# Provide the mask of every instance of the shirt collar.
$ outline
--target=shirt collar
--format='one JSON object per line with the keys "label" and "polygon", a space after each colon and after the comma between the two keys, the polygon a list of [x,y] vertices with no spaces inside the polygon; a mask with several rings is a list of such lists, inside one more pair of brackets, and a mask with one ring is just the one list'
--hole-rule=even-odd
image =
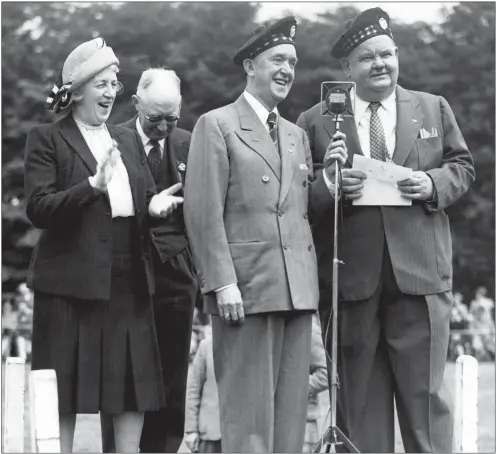
{"label": "shirt collar", "polygon": [[[352,96],[354,96],[355,102],[355,120],[358,125],[361,119],[367,110],[369,106],[370,102],[362,100],[356,93],[352,88]],[[381,103],[384,108],[390,115],[394,115],[396,110],[396,90],[392,90],[394,91],[385,99]]]}
{"label": "shirt collar", "polygon": [[[143,144],[143,147],[147,145],[151,139],[145,134],[142,128],[138,117],[137,119],[136,117],[136,127]],[[161,148],[164,149],[165,142],[165,138],[158,141]]]}
{"label": "shirt collar", "polygon": [[[252,95],[245,89],[244,94],[246,100],[250,105],[253,109],[263,125],[266,125],[268,117],[270,112]],[[272,111],[279,117],[278,111],[276,106]]]}

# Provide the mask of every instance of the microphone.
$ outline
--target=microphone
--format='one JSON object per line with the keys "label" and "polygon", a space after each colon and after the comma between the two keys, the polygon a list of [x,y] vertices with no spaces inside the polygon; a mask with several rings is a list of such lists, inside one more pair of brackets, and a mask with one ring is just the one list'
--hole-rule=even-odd
{"label": "microphone", "polygon": [[328,90],[325,96],[325,103],[328,110],[334,117],[335,126],[335,130],[338,131],[339,129],[339,123],[343,121],[343,115],[347,110],[348,100],[349,94],[347,90],[340,86],[334,86]]}

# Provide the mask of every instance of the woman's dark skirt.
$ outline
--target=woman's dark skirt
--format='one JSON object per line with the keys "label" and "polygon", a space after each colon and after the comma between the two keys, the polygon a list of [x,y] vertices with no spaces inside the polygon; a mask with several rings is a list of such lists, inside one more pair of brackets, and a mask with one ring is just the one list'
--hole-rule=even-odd
{"label": "woman's dark skirt", "polygon": [[151,297],[147,293],[139,248],[140,242],[134,218],[113,218],[113,244],[111,294],[110,300],[87,300],[44,293],[35,290],[33,324],[32,369],[54,369],[58,378],[59,414],[78,413],[96,413],[100,411],[111,414],[119,414],[126,411],[154,411],[166,406]]}

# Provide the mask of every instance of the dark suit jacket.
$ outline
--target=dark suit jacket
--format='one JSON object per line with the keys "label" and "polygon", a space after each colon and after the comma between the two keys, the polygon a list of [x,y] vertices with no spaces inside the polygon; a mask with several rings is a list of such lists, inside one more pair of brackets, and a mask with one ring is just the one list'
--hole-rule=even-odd
{"label": "dark suit jacket", "polygon": [[[25,161],[25,190],[27,201],[26,214],[34,226],[43,230],[32,257],[28,281],[31,288],[45,292],[84,299],[109,299],[111,279],[111,245],[112,223],[110,203],[107,194],[92,188],[87,178],[95,174],[97,163],[71,115],[54,123],[34,127],[27,136]],[[140,233],[141,255],[149,293],[155,292],[148,239],[148,203],[157,190],[148,167],[142,143],[137,133],[117,126],[107,125],[110,134],[116,141],[129,177],[135,211],[135,217]]]}
{"label": "dark suit jacket", "polygon": [[[175,213],[165,219],[155,222],[150,229],[150,234],[154,245],[163,263],[183,250],[188,246],[182,207],[178,207]],[[158,192],[181,181],[177,168],[176,163],[183,163],[187,165],[191,133],[182,129],[175,127],[170,134],[168,138],[169,144],[170,161],[174,163],[173,169],[170,168],[168,159],[164,156],[162,160],[162,168],[160,172],[160,179],[156,183]],[[137,116],[132,119],[119,125],[136,131],[136,124]],[[183,196],[183,188],[175,195]]]}
{"label": "dark suit jacket", "polygon": [[[424,295],[443,292],[452,289],[452,248],[449,221],[444,209],[456,202],[468,189],[475,177],[472,158],[449,105],[444,98],[424,93],[405,90],[398,86],[396,90],[397,108],[396,146],[392,160],[398,165],[427,172],[432,179],[437,195],[437,203],[431,204],[416,202],[410,207],[354,207],[347,201],[344,205],[344,223],[340,229],[339,258],[345,262],[339,269],[339,289],[342,300],[358,300],[370,297],[377,287],[380,274],[385,240],[388,247],[396,279],[400,289],[403,293]],[[333,241],[333,213],[331,209],[314,219],[313,232],[317,250],[321,291],[329,294],[332,283]],[[334,130],[332,117],[320,115],[322,105],[318,104],[300,115],[297,124],[306,130],[309,138],[315,167],[321,169],[324,155]],[[362,154],[353,117],[346,118],[340,129],[347,135],[347,145],[350,164],[355,153]],[[419,132],[421,128],[431,131],[435,127],[439,132],[439,137],[421,138]]]}
{"label": "dark suit jacket", "polygon": [[312,161],[307,137],[303,130],[281,117],[278,128],[280,156],[268,133],[243,95],[235,102],[201,116],[193,132],[185,192],[185,219],[207,311],[217,313],[215,290],[227,284],[237,283],[243,299],[245,313],[259,313],[287,310],[316,310],[318,299],[316,257],[309,222],[311,192],[322,190],[322,194],[316,199],[323,205],[330,204],[330,194],[321,177],[310,192],[309,179],[312,175]]}

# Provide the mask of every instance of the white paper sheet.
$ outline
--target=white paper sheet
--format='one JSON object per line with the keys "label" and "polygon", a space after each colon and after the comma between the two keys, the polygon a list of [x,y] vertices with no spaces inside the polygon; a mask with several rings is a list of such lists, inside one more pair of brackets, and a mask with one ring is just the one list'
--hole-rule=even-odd
{"label": "white paper sheet", "polygon": [[396,206],[408,206],[412,205],[412,201],[402,197],[400,192],[397,186],[397,182],[411,177],[412,169],[399,166],[393,163],[389,163],[365,157],[361,155],[353,155],[353,169],[362,171],[368,176],[364,181],[364,187],[360,198],[353,200],[353,205]]}

